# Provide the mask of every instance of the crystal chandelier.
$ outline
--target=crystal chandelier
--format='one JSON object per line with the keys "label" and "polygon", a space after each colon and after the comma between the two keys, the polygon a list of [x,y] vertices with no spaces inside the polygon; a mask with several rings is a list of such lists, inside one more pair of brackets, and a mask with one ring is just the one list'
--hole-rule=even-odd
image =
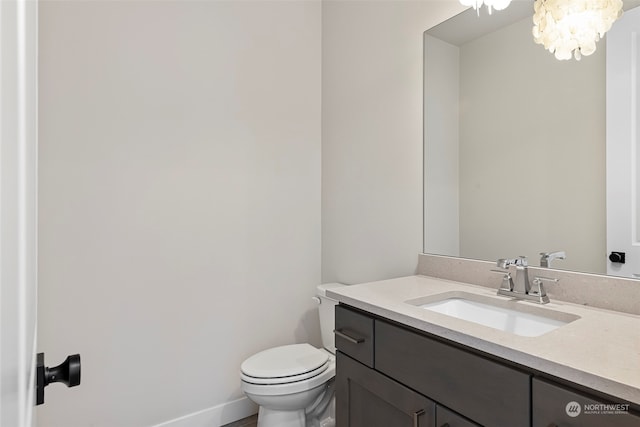
{"label": "crystal chandelier", "polygon": [[536,0],[534,4],[533,29],[534,42],[542,45],[560,60],[571,59],[572,53],[577,61],[583,56],[591,55],[596,49],[596,43],[611,27],[615,20],[622,15],[623,0]]}
{"label": "crystal chandelier", "polygon": [[460,3],[465,6],[473,6],[474,10],[478,10],[483,4],[487,6],[490,15],[493,9],[498,10],[502,10],[506,8],[510,4],[511,0],[460,0]]}

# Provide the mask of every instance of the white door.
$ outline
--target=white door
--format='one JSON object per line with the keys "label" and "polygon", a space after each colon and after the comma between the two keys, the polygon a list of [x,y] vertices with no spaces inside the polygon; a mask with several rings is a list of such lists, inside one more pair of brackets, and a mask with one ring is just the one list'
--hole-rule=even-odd
{"label": "white door", "polygon": [[607,97],[606,114],[607,140],[606,144],[607,170],[607,251],[611,259],[617,258],[613,252],[625,252],[625,263],[608,261],[607,273],[611,275],[634,277],[640,274],[640,143],[637,127],[640,116],[638,105],[640,90],[638,75],[640,71],[640,41],[638,35],[640,28],[640,6],[626,12],[613,26],[607,35],[606,90]]}
{"label": "white door", "polygon": [[0,0],[0,371],[0,426],[25,427],[33,425],[36,333],[36,283],[37,179],[37,97],[36,93],[37,47],[37,2],[33,0]]}

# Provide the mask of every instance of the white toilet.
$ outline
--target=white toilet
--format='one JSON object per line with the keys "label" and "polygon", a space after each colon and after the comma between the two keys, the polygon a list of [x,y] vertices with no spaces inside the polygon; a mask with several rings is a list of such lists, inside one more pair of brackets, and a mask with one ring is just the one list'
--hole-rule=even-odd
{"label": "white toilet", "polygon": [[333,331],[336,301],[326,297],[326,289],[345,285],[335,283],[318,285],[316,301],[319,305],[320,325],[324,349],[319,349],[307,344],[298,344],[276,347],[258,353],[245,360],[241,366],[241,387],[244,393],[259,406],[258,427],[335,427],[334,379],[335,375],[335,343]]}

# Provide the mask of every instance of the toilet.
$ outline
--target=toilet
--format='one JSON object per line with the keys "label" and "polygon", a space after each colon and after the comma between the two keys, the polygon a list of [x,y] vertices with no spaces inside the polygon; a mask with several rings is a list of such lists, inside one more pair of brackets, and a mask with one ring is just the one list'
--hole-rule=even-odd
{"label": "toilet", "polygon": [[319,349],[308,344],[293,344],[267,349],[248,358],[241,364],[241,389],[252,401],[259,405],[257,427],[335,427],[334,383],[335,371],[335,343],[333,331],[336,301],[326,296],[326,290],[344,285],[336,283],[318,285],[317,296],[313,298],[319,305],[320,326],[322,337],[323,348]]}

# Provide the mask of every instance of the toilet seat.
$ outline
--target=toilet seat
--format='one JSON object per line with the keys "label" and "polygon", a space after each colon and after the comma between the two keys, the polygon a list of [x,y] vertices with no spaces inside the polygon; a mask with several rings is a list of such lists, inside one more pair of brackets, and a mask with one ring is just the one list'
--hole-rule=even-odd
{"label": "toilet seat", "polygon": [[284,384],[304,380],[316,376],[323,372],[327,369],[329,365],[329,360],[321,366],[306,373],[295,375],[283,377],[273,378],[265,378],[253,377],[245,374],[241,372],[241,380],[254,384],[270,385],[271,384]]}
{"label": "toilet seat", "polygon": [[241,389],[246,393],[251,395],[268,396],[289,395],[302,392],[327,385],[329,381],[335,377],[335,359],[332,355],[329,359],[328,367],[318,375],[302,380],[286,383],[256,384],[243,380],[241,382]]}
{"label": "toilet seat", "polygon": [[258,353],[244,361],[241,366],[241,376],[242,380],[250,383],[267,385],[274,384],[283,384],[301,381],[319,375],[327,369],[329,364],[329,354],[306,343],[276,347]]}

